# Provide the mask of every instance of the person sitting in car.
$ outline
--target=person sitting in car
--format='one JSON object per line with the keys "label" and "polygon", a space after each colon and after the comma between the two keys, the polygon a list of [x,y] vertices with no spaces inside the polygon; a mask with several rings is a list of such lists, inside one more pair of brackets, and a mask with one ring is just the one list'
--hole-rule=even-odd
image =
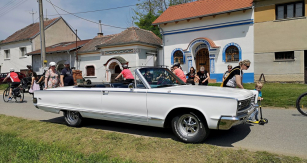
{"label": "person sitting in car", "polygon": [[153,79],[153,74],[151,74],[149,70],[146,70],[146,74],[145,72],[144,77],[146,79],[149,84],[151,84]]}

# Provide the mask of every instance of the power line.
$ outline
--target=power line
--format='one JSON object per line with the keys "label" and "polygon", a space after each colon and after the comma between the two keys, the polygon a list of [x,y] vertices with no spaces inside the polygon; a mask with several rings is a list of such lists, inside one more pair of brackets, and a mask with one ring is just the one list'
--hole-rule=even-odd
{"label": "power line", "polygon": [[4,9],[5,8],[11,4],[15,1],[17,0],[13,0],[8,2],[0,8],[0,10]]}
{"label": "power line", "polygon": [[5,15],[16,8],[28,0],[23,0],[25,1],[21,1],[17,3],[13,6],[11,8],[5,9],[1,11],[0,16],[1,17]]}
{"label": "power line", "polygon": [[127,5],[129,6],[125,6],[110,8],[98,10],[87,11],[81,12],[72,13],[64,14],[58,14],[60,13],[53,15],[48,15],[51,16],[63,15],[76,14],[87,13],[94,12],[103,11],[117,9],[129,7],[133,6],[137,6],[135,5]]}
{"label": "power line", "polygon": [[[47,0],[46,1],[55,7],[56,7],[61,10],[76,17],[84,20],[92,23],[99,24],[99,23],[86,19],[76,15],[65,10],[55,5],[49,0],[50,1]],[[119,27],[105,24],[101,24],[101,25],[110,27],[122,29],[127,29],[125,28]]]}

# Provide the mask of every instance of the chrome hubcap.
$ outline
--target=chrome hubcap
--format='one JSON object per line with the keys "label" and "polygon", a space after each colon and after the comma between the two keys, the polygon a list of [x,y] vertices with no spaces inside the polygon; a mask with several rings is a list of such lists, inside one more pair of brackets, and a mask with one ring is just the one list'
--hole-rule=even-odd
{"label": "chrome hubcap", "polygon": [[67,111],[67,117],[70,122],[75,123],[78,121],[79,117],[79,116],[78,112],[71,111]]}
{"label": "chrome hubcap", "polygon": [[178,126],[179,130],[181,133],[182,134],[188,136],[192,136],[198,133],[199,129],[199,120],[198,122],[197,118],[190,114],[184,114],[186,115],[182,115],[179,120]]}

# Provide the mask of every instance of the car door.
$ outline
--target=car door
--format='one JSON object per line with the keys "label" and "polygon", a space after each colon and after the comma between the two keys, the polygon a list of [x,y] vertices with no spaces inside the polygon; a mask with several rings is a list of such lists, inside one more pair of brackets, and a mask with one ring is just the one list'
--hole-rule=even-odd
{"label": "car door", "polygon": [[[147,99],[147,89],[144,87],[135,87],[132,89],[128,88],[128,85],[115,85],[114,88],[107,88],[103,89],[101,99],[102,97],[101,111],[103,112],[103,116],[107,119],[110,120],[130,123],[139,124],[146,124],[148,119],[147,118],[146,97]],[[136,84],[133,85],[136,86]]]}

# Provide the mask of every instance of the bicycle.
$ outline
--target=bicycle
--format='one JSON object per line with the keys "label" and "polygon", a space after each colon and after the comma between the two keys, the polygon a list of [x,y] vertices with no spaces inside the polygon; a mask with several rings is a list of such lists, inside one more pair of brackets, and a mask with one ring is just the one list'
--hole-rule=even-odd
{"label": "bicycle", "polygon": [[[12,93],[12,97],[11,95],[12,100],[14,97],[15,101],[16,102],[23,102],[24,98],[24,93],[23,89],[24,90],[22,86],[22,84],[21,84],[15,88],[13,88]],[[3,93],[3,98],[4,102],[8,102],[9,100],[9,95],[10,91],[11,83],[8,83],[8,88],[5,89]]]}
{"label": "bicycle", "polygon": [[307,116],[307,92],[302,94],[301,94],[296,101],[296,107],[299,112],[303,115]]}

